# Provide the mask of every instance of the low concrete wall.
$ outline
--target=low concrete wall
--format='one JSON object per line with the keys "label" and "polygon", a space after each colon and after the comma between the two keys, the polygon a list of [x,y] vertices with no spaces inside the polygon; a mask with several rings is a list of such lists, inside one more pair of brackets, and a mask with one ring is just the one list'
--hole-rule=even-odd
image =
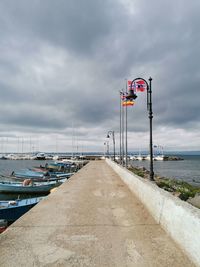
{"label": "low concrete wall", "polygon": [[155,219],[171,236],[182,248],[191,260],[198,266],[200,266],[200,210],[181,200],[162,189],[161,189],[155,184],[136,175],[117,164],[107,158],[106,161],[121,178],[128,186],[131,190],[140,200],[147,208]]}

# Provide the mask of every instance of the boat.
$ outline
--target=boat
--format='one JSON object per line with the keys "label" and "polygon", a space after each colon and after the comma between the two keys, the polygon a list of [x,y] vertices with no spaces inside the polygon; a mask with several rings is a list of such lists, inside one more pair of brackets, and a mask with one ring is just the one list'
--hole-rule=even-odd
{"label": "boat", "polygon": [[0,219],[0,233],[4,232],[6,229],[8,225],[8,221],[4,219]]}
{"label": "boat", "polygon": [[40,179],[44,178],[44,177],[47,173],[48,172],[36,171],[28,169],[23,169],[18,171],[13,171],[11,175],[12,176],[18,177],[21,178],[31,178],[29,179],[34,178],[32,179],[36,178],[40,178]]}
{"label": "boat", "polygon": [[141,161],[145,159],[145,157],[140,154],[137,156],[135,156],[135,159]]}
{"label": "boat", "polygon": [[154,157],[154,160],[157,161],[161,161],[165,160],[165,156],[163,155],[158,155]]}
{"label": "boat", "polygon": [[9,222],[13,222],[16,220],[28,211],[40,201],[46,197],[36,197],[34,198],[25,199],[21,199],[6,201],[0,201],[0,219],[2,220],[6,220],[9,224]]}
{"label": "boat", "polygon": [[0,182],[0,193],[13,193],[34,194],[39,194],[44,193],[46,194],[50,192],[53,188],[57,187],[63,183],[67,179],[61,179],[57,181],[39,182],[34,182],[30,180],[32,179],[26,179],[22,182],[11,182],[5,181]]}
{"label": "boat", "polygon": [[130,158],[130,160],[137,160],[137,156],[131,155]]}
{"label": "boat", "polygon": [[166,157],[164,155],[163,146],[159,145],[154,145],[153,147],[155,151],[154,155],[155,153],[154,160],[158,161],[162,161],[166,159]]}
{"label": "boat", "polygon": [[[151,159],[150,155],[147,155],[145,158],[145,160],[150,160]],[[153,154],[153,159],[155,162],[155,156]]]}
{"label": "boat", "polygon": [[35,168],[31,169],[25,169],[18,171],[13,171],[10,177],[11,178],[14,180],[22,181],[26,179],[31,179],[32,181],[36,181],[40,182],[45,181],[53,181],[71,177],[74,173],[75,172],[66,172],[68,173],[62,172],[48,171],[43,169]]}
{"label": "boat", "polygon": [[141,153],[141,149],[140,148],[138,155],[135,155],[135,160],[142,161],[145,159],[145,155],[144,157]]}
{"label": "boat", "polygon": [[46,160],[46,156],[45,153],[40,152],[36,154],[33,158],[35,160]]}
{"label": "boat", "polygon": [[46,164],[45,167],[47,170],[52,171],[62,171],[62,172],[66,171],[70,171],[72,168],[73,170],[77,168],[76,167],[74,163],[68,161],[66,162],[57,161],[59,162],[51,162]]}

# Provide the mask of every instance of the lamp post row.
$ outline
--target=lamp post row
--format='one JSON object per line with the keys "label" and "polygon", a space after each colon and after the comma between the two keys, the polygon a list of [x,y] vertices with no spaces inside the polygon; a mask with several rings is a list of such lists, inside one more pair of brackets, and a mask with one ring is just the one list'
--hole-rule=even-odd
{"label": "lamp post row", "polygon": [[[152,127],[152,121],[153,117],[152,106],[152,79],[150,76],[149,81],[149,85],[148,83],[145,79],[141,78],[137,78],[133,80],[132,81],[130,87],[129,93],[127,95],[127,80],[126,83],[126,92],[120,91],[120,163],[123,167],[124,165],[124,110],[122,107],[122,101],[121,96],[124,95],[126,100],[133,100],[137,98],[137,96],[134,91],[134,89],[136,90],[135,84],[138,80],[142,81],[146,84],[147,98],[147,111],[149,112],[148,117],[149,115],[149,143],[150,163],[150,174],[149,178],[153,181],[154,180],[153,161],[153,148]],[[128,151],[127,144],[127,107],[126,105],[125,116],[126,118],[125,123],[126,121],[125,128],[125,146],[126,144],[125,151],[125,166],[127,169],[127,155]],[[114,131],[109,131],[107,135],[107,137],[113,136],[113,142],[114,158],[114,162],[115,160],[115,138]],[[134,83],[134,88],[133,86]]]}

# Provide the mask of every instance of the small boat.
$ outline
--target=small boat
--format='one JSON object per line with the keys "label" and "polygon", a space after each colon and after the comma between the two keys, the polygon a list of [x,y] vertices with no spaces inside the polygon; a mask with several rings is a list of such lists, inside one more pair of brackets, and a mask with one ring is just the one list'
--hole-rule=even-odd
{"label": "small boat", "polygon": [[153,147],[155,151],[154,154],[155,154],[154,159],[154,160],[158,161],[162,161],[166,159],[166,157],[164,155],[163,146],[159,145],[154,145]]}
{"label": "small boat", "polygon": [[34,194],[49,193],[53,188],[57,187],[63,183],[67,179],[61,179],[57,181],[43,182],[34,182],[30,180],[32,179],[26,179],[22,182],[7,182],[9,181],[4,182],[0,182],[0,193],[17,193],[30,194]]}
{"label": "small boat", "polygon": [[68,173],[63,172],[43,171],[39,171],[37,168],[36,171],[33,167],[33,169],[26,169],[19,171],[13,171],[10,177],[8,178],[12,178],[14,180],[22,181],[26,179],[30,179],[33,181],[41,182],[48,181],[54,181],[66,178],[70,178],[74,173],[75,172],[66,172]]}
{"label": "small boat", "polygon": [[154,160],[158,161],[162,161],[166,159],[165,158],[164,155],[158,155],[154,157]]}
{"label": "small boat", "polygon": [[[144,158],[147,160],[150,160],[151,159],[150,155],[148,155]],[[155,162],[155,156],[153,154],[153,159]]]}
{"label": "small boat", "polygon": [[46,169],[52,171],[50,170],[61,171],[63,172],[67,170],[75,169],[76,166],[72,163],[67,161],[68,162],[54,162],[48,163],[45,165]]}
{"label": "small boat", "polygon": [[12,222],[16,220],[28,211],[40,201],[46,197],[36,197],[34,198],[25,199],[21,199],[6,201],[0,201],[0,219],[5,220],[8,222]]}
{"label": "small boat", "polygon": [[135,159],[141,161],[145,159],[145,157],[140,154],[134,158],[137,158]]}
{"label": "small boat", "polygon": [[135,160],[141,161],[145,160],[145,155],[144,157],[141,153],[141,151],[140,149],[138,155],[135,155]]}
{"label": "small boat", "polygon": [[39,152],[41,153],[39,153],[32,158],[35,160],[45,160],[46,158],[46,157],[45,153]]}
{"label": "small boat", "polygon": [[137,156],[131,155],[130,158],[130,160],[137,160]]}
{"label": "small boat", "polygon": [[[11,180],[24,181],[26,179],[30,179],[35,182],[43,182],[58,181],[65,178],[67,179],[71,177],[74,173],[75,172],[62,173],[64,172],[49,172],[48,175],[39,176],[35,175],[36,176],[30,175],[26,175],[22,173],[21,172],[21,176],[18,171],[17,173],[13,172],[12,175],[13,176],[7,176],[7,177],[9,181],[11,177],[13,179]],[[4,176],[1,176],[5,178],[6,178],[5,174]]]}
{"label": "small boat", "polygon": [[28,169],[24,169],[17,171],[13,171],[11,175],[19,178],[29,178],[31,179],[34,178],[32,179],[37,178],[35,179],[39,178],[42,179],[47,173],[39,171],[35,171]]}

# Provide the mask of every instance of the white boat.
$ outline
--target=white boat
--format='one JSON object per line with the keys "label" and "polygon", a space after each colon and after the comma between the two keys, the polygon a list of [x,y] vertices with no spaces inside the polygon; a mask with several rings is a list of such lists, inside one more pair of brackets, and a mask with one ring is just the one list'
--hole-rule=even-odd
{"label": "white boat", "polygon": [[45,160],[46,158],[46,157],[45,153],[39,152],[41,153],[37,153],[33,158],[35,160]]}
{"label": "white boat", "polygon": [[163,146],[159,145],[154,145],[154,149],[155,147],[156,149],[154,153],[155,155],[155,160],[159,161],[163,161],[165,157],[164,155]]}
{"label": "white boat", "polygon": [[137,160],[137,157],[132,155],[131,157],[130,155],[130,160]]}
{"label": "white boat", "polygon": [[154,160],[159,161],[163,161],[164,159],[164,155],[158,155],[154,157]]}
{"label": "white boat", "polygon": [[137,161],[138,160],[141,161],[145,159],[145,157],[139,154],[139,155],[135,157]]}
{"label": "white boat", "polygon": [[[145,160],[150,160],[150,155],[147,155],[145,158]],[[153,156],[153,160],[156,160],[155,157],[156,156]]]}

